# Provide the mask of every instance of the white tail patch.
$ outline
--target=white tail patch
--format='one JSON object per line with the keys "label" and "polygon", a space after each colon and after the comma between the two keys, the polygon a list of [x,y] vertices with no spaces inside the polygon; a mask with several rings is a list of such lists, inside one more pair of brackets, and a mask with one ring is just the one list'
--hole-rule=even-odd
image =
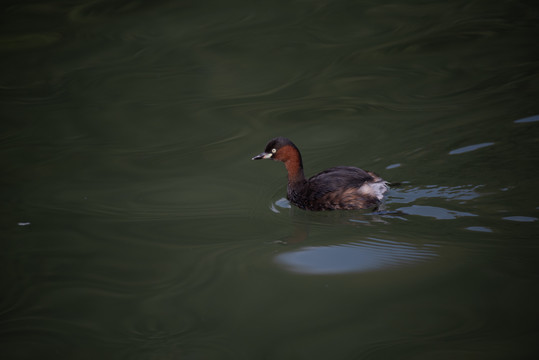
{"label": "white tail patch", "polygon": [[366,195],[375,197],[379,200],[383,199],[384,195],[388,190],[389,189],[386,181],[380,181],[376,182],[367,182],[362,185],[358,190],[359,194]]}

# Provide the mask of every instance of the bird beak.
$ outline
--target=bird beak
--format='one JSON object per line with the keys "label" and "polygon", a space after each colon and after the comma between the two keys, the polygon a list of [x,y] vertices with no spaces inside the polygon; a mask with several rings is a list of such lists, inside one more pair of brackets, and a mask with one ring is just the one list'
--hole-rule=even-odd
{"label": "bird beak", "polygon": [[260,154],[253,157],[252,160],[267,159],[271,158],[273,154],[272,153],[268,153],[264,152]]}

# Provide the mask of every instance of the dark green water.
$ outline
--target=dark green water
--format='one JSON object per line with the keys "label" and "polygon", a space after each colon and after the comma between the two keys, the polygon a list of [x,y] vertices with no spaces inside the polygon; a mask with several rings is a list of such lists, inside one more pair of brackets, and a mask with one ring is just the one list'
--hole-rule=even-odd
{"label": "dark green water", "polygon": [[[514,359],[536,358],[539,333],[539,190],[539,53],[537,43],[539,8],[536,1],[234,1],[98,1],[12,1],[1,6],[0,81],[1,248],[0,357],[6,359]],[[389,192],[384,215],[365,211],[312,213],[289,207],[285,200],[286,182],[282,163],[249,161],[277,134],[291,138],[302,150],[307,176],[334,165],[358,165],[404,185]]]}

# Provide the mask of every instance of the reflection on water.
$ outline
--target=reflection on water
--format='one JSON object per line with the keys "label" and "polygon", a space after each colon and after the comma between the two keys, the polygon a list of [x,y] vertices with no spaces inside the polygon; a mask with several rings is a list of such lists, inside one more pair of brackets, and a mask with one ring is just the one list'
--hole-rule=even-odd
{"label": "reflection on water", "polygon": [[323,246],[315,247],[311,246],[288,252],[283,253],[275,257],[275,261],[289,271],[306,274],[338,274],[364,272],[399,267],[429,260],[436,256],[436,247],[427,245],[420,248],[416,246],[400,242],[395,242],[379,239],[370,238],[370,241],[329,246]]}
{"label": "reflection on water", "polygon": [[[483,186],[463,186],[449,187],[443,186],[429,185],[422,187],[400,187],[392,188],[383,204],[387,204],[388,211],[395,210],[400,211],[405,214],[431,216],[440,219],[452,219],[458,216],[476,216],[473,214],[445,209],[437,207],[429,206],[414,205],[410,207],[404,207],[393,209],[393,204],[408,203],[412,203],[420,199],[434,199],[457,200],[463,201],[466,200],[473,200],[481,195],[476,190]],[[269,205],[272,212],[279,213],[285,209],[290,209],[292,206],[286,198],[280,198]],[[384,215],[382,211],[378,213]]]}
{"label": "reflection on water", "polygon": [[420,199],[430,199],[428,198],[436,199],[459,200],[471,200],[481,196],[476,190],[482,187],[479,185],[473,185],[449,187],[445,186],[428,185],[423,187],[405,187],[392,189],[388,196],[388,203],[412,203]]}
{"label": "reflection on water", "polygon": [[399,163],[395,163],[397,164],[392,164],[387,166],[386,169],[388,169],[388,170],[400,167],[402,165]]}
{"label": "reflection on water", "polygon": [[280,210],[277,208],[284,209],[290,209],[292,206],[290,202],[285,198],[281,198],[276,201],[271,203],[270,207],[271,211],[275,212],[276,213],[280,213]]}
{"label": "reflection on water", "polygon": [[495,144],[492,142],[487,142],[485,143],[471,145],[456,149],[449,152],[449,155],[455,155],[477,150],[486,147],[490,146]]}
{"label": "reflection on water", "polygon": [[[538,124],[537,6],[531,1],[285,1],[267,2],[87,0],[57,2],[44,0],[31,2],[11,1],[0,12],[3,28],[0,38],[1,195],[0,352],[5,359],[138,358],[236,359],[467,358],[534,358],[537,310],[538,208],[537,198]],[[301,148],[308,175],[336,165],[359,166],[403,185],[390,190],[384,212],[306,212],[291,206],[285,198],[286,174],[279,163],[254,170],[249,159],[272,136],[292,137]]]}
{"label": "reflection on water", "polygon": [[472,231],[484,232],[488,232],[489,234],[493,230],[487,227],[479,226],[471,226],[466,228],[466,229]]}
{"label": "reflection on water", "polygon": [[403,207],[396,209],[404,214],[413,215],[417,215],[431,217],[441,220],[456,219],[457,217],[468,216],[478,216],[470,213],[446,209],[432,206],[413,205],[409,207]]}
{"label": "reflection on water", "polygon": [[516,123],[528,123],[535,122],[539,121],[539,115],[535,115],[533,116],[532,116],[520,119],[513,121]]}
{"label": "reflection on water", "polygon": [[508,217],[503,217],[504,220],[507,220],[519,222],[534,222],[538,220],[539,220],[539,219],[535,217],[521,216],[510,216]]}

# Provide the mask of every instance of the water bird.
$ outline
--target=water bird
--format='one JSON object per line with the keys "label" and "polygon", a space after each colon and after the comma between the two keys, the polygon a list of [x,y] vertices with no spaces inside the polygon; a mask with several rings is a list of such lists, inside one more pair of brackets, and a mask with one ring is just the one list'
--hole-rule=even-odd
{"label": "water bird", "polygon": [[332,167],[306,179],[304,175],[302,159],[299,149],[293,142],[284,137],[275,137],[268,142],[263,152],[253,157],[252,160],[269,159],[283,162],[288,172],[287,199],[293,204],[302,209],[317,211],[326,210],[335,210],[340,209],[345,210],[364,209],[378,207],[381,203],[385,194],[389,188],[389,183],[376,174],[356,167],[346,166]]}

